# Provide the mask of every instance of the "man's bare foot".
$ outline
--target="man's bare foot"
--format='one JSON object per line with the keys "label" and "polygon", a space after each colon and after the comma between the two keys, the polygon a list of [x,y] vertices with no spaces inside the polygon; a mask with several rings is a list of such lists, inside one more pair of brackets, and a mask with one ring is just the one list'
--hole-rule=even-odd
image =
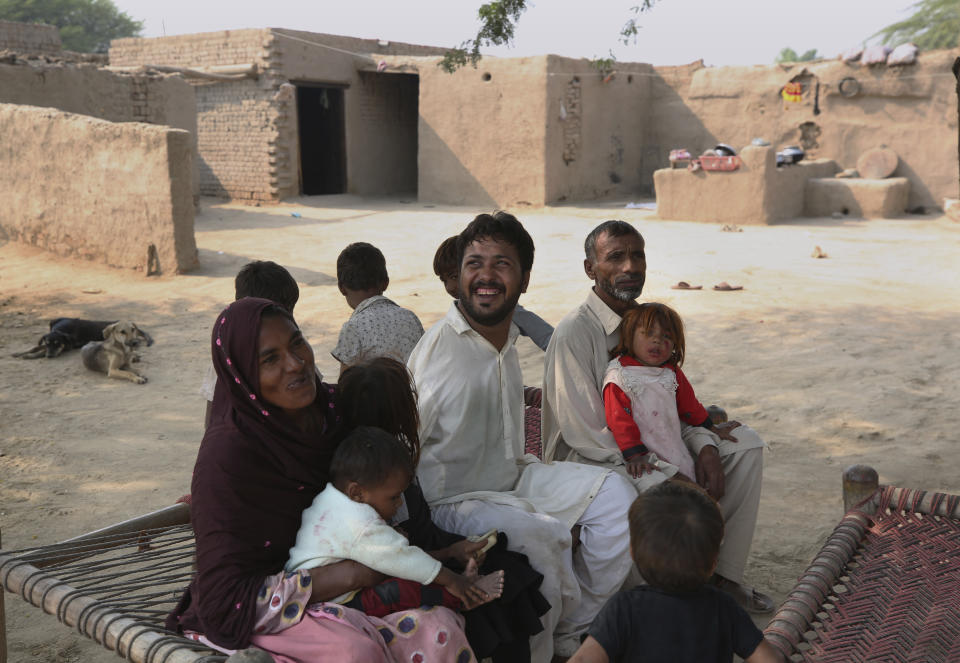
{"label": "man's bare foot", "polygon": [[488,597],[486,603],[502,596],[504,581],[504,571],[500,570],[484,575],[480,575],[476,560],[470,559],[466,566],[463,575],[473,580],[475,586],[484,591]]}

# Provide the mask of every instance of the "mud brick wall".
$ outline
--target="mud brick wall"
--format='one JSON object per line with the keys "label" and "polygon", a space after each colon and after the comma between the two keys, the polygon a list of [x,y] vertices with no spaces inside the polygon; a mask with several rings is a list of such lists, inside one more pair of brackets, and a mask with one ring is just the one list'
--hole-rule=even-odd
{"label": "mud brick wall", "polygon": [[[18,59],[16,64],[0,65],[0,103],[48,107],[116,122],[142,122],[173,127],[190,132],[192,150],[196,155],[196,140],[197,126],[195,110],[194,89],[179,76],[137,75],[113,73],[88,64],[39,64]],[[199,194],[198,183],[194,182],[194,193]]]}
{"label": "mud brick wall", "polygon": [[131,66],[149,64],[191,67],[205,67],[249,63],[265,66],[269,57],[268,50],[274,38],[268,28],[201,33],[149,39],[139,38],[129,38],[112,40],[109,53],[110,64],[114,66]]}
{"label": "mud brick wall", "polygon": [[196,88],[197,108],[200,193],[204,195],[219,196],[245,200],[274,200],[278,198],[276,170],[271,162],[271,153],[276,150],[278,111],[274,102],[277,91],[263,88],[258,81],[249,80],[200,86]]}
{"label": "mud brick wall", "polygon": [[10,50],[22,53],[54,53],[62,51],[62,45],[58,29],[54,26],[41,24],[29,24],[5,21],[0,20],[0,50]]}
{"label": "mud brick wall", "polygon": [[224,82],[194,81],[198,159],[198,185],[200,194],[246,200],[278,200],[282,187],[291,188],[289,181],[278,172],[278,164],[286,165],[287,159],[277,159],[278,125],[285,121],[285,106],[272,50],[276,38],[269,29],[226,31],[150,39],[122,39],[111,42],[110,61],[113,66],[163,65],[193,68],[255,64],[259,72],[258,78]]}
{"label": "mud brick wall", "polygon": [[130,122],[116,123],[53,109],[0,103],[0,136],[17,136],[17,141],[4,141],[0,149],[0,235],[65,256],[79,257],[147,273],[172,273],[188,271],[198,263],[194,232],[194,209],[191,183],[193,158],[190,133],[181,130]]}

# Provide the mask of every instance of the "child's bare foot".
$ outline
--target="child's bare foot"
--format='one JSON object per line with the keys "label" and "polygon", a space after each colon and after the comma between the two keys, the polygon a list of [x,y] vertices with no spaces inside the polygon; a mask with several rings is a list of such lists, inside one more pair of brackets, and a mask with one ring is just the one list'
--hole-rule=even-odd
{"label": "child's bare foot", "polygon": [[502,596],[504,581],[504,571],[500,570],[481,576],[476,561],[471,558],[466,565],[463,575],[472,580],[474,585],[486,593],[488,598],[478,605],[489,602]]}
{"label": "child's bare foot", "polygon": [[488,594],[490,602],[502,596],[504,584],[504,570],[498,570],[492,573],[478,577],[474,584]]}

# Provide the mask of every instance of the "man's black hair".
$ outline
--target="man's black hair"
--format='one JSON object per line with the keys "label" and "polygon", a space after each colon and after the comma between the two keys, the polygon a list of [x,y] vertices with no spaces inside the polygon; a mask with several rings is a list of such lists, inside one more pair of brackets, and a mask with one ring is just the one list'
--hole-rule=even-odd
{"label": "man's black hair", "polygon": [[349,245],[340,253],[337,259],[337,277],[339,285],[343,288],[354,291],[365,291],[380,288],[385,288],[389,280],[384,256],[381,251],[371,244],[364,242],[357,242]]}
{"label": "man's black hair", "polygon": [[360,426],[347,435],[337,447],[330,465],[330,478],[338,488],[352,480],[365,487],[374,487],[382,484],[399,471],[412,478],[415,470],[413,457],[408,446],[393,435],[379,428],[368,426]]}
{"label": "man's black hair", "polygon": [[299,289],[295,280],[285,268],[272,261],[263,261],[257,260],[244,265],[235,277],[235,299],[239,300],[245,297],[254,297],[266,299],[276,302],[292,313],[299,298]]}
{"label": "man's black hair", "polygon": [[597,258],[596,253],[596,243],[600,236],[604,234],[608,234],[612,237],[618,237],[629,235],[641,236],[634,226],[622,220],[609,220],[603,222],[591,231],[587,236],[584,243],[584,247],[586,259],[595,262]]}
{"label": "man's black hair", "polygon": [[534,243],[529,234],[515,216],[499,210],[493,214],[479,214],[457,238],[457,253],[458,265],[462,265],[465,249],[472,243],[478,240],[491,239],[505,242],[515,247],[519,255],[522,272],[531,272],[534,258]]}

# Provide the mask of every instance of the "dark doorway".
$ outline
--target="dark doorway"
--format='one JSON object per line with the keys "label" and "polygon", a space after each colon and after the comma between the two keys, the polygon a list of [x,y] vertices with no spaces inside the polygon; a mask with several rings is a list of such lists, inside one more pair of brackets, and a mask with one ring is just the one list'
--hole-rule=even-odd
{"label": "dark doorway", "polygon": [[344,110],[344,89],[340,87],[297,84],[297,99],[301,184],[301,192],[305,195],[345,194],[347,185]]}

